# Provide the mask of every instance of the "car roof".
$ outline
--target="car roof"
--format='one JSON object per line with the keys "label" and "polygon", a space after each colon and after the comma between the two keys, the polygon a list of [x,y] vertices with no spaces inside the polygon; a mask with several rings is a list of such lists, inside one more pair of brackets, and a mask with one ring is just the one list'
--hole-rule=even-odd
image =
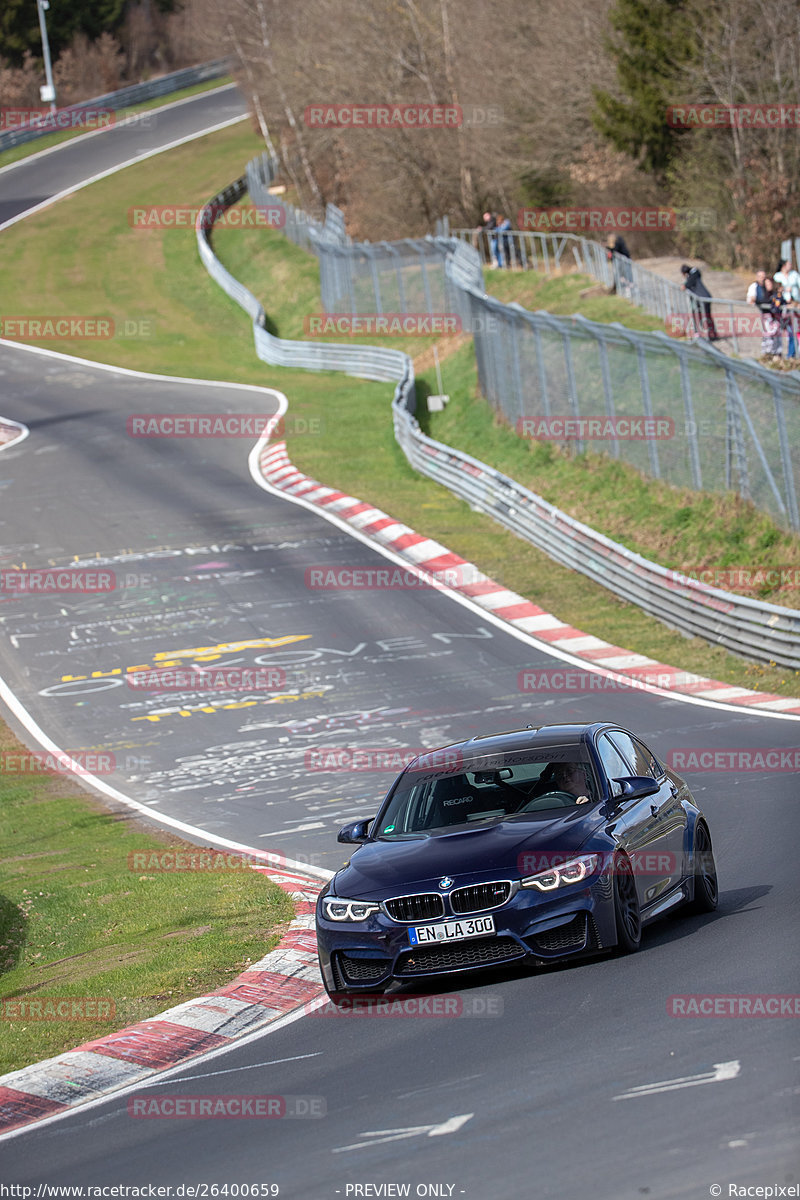
{"label": "car roof", "polygon": [[541,746],[554,746],[590,742],[596,733],[602,730],[620,728],[612,722],[596,722],[589,724],[552,724],[526,727],[494,734],[479,734],[469,739],[426,751],[426,757],[445,752],[457,753],[465,759],[475,757],[531,749]]}

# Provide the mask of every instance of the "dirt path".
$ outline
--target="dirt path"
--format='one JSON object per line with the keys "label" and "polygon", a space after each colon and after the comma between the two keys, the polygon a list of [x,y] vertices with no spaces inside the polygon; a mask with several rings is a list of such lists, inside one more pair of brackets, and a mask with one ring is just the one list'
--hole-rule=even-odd
{"label": "dirt path", "polygon": [[713,269],[702,260],[672,256],[650,258],[636,259],[637,263],[677,284],[682,284],[683,280],[680,268],[683,263],[699,267],[704,283],[714,298],[745,301],[747,288],[753,277],[749,271],[725,271]]}

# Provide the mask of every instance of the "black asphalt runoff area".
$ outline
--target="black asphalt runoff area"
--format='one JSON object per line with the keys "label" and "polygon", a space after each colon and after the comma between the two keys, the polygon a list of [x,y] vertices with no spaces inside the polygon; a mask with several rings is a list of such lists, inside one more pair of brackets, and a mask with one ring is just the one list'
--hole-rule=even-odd
{"label": "black asphalt runoff area", "polygon": [[[274,412],[270,395],[115,374],[6,346],[0,347],[1,414],[28,424],[31,437],[0,455],[0,569],[85,565],[115,572],[119,586],[104,594],[13,597],[0,603],[0,672],[32,716],[63,749],[115,756],[111,783],[151,808],[224,837],[334,869],[345,857],[334,830],[350,817],[371,815],[393,772],[319,770],[319,750],[423,748],[530,723],[611,720],[636,730],[663,756],[675,747],[788,749],[798,746],[798,722],[695,705],[641,692],[530,695],[517,689],[520,669],[563,664],[442,593],[415,587],[377,592],[321,590],[306,585],[309,567],[386,567],[386,558],[315,514],[257,488],[248,473],[248,439],[139,439],[126,435],[126,417],[135,412]],[[2,1142],[3,1181],[72,1185],[278,1184],[281,1198],[430,1194],[465,1198],[707,1196],[712,1185],[782,1185],[797,1181],[797,1046],[790,1018],[672,1017],[666,1008],[671,995],[791,994],[796,988],[798,776],[781,772],[684,772],[709,820],[719,868],[721,899],[716,915],[667,919],[646,931],[640,954],[529,974],[515,971],[479,975],[447,995],[488,1015],[308,1016],[134,1091],[135,1096],[302,1096],[319,1116],[202,1120],[133,1117],[123,1094]],[[189,663],[251,669],[278,664],[287,675],[281,692],[236,696],[234,708],[194,693],[142,696],[124,682],[129,667]],[[410,1191],[355,1191],[385,1184]]]}

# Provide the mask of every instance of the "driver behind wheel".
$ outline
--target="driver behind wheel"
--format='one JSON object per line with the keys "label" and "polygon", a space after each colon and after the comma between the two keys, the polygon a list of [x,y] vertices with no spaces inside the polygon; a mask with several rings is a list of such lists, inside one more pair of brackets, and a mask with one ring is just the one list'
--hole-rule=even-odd
{"label": "driver behind wheel", "polygon": [[584,766],[576,762],[565,762],[553,764],[551,776],[553,789],[566,792],[576,797],[576,804],[590,803],[591,789]]}

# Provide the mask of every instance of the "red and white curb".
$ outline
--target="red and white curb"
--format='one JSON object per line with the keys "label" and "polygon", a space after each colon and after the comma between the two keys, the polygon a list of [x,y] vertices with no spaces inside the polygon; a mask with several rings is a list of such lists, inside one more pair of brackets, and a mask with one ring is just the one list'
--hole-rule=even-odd
{"label": "red and white curb", "polygon": [[800,714],[800,698],[790,698],[730,685],[674,667],[614,645],[571,626],[484,575],[478,568],[437,542],[416,533],[381,510],[343,492],[323,485],[303,473],[290,462],[284,441],[272,444],[264,440],[257,448],[257,463],[265,482],[275,489],[334,516],[367,538],[406,560],[413,567],[434,576],[433,583],[446,581],[447,588],[466,597],[488,613],[592,669],[630,681],[631,686],[658,693],[675,694],[709,702],[765,710],[773,713]]}
{"label": "red and white curb", "polygon": [[314,921],[315,902],[323,882],[302,875],[255,866],[288,894],[294,902],[295,916],[279,945],[230,983],[208,995],[178,1005],[158,1015],[34,1065],[0,1076],[0,1135],[35,1120],[60,1113],[127,1085],[147,1080],[160,1071],[230,1043],[317,999],[323,992],[317,960]]}
{"label": "red and white curb", "polygon": [[0,417],[0,449],[10,448],[13,445],[25,439],[29,434],[29,429],[24,425],[8,418],[4,418]]}

